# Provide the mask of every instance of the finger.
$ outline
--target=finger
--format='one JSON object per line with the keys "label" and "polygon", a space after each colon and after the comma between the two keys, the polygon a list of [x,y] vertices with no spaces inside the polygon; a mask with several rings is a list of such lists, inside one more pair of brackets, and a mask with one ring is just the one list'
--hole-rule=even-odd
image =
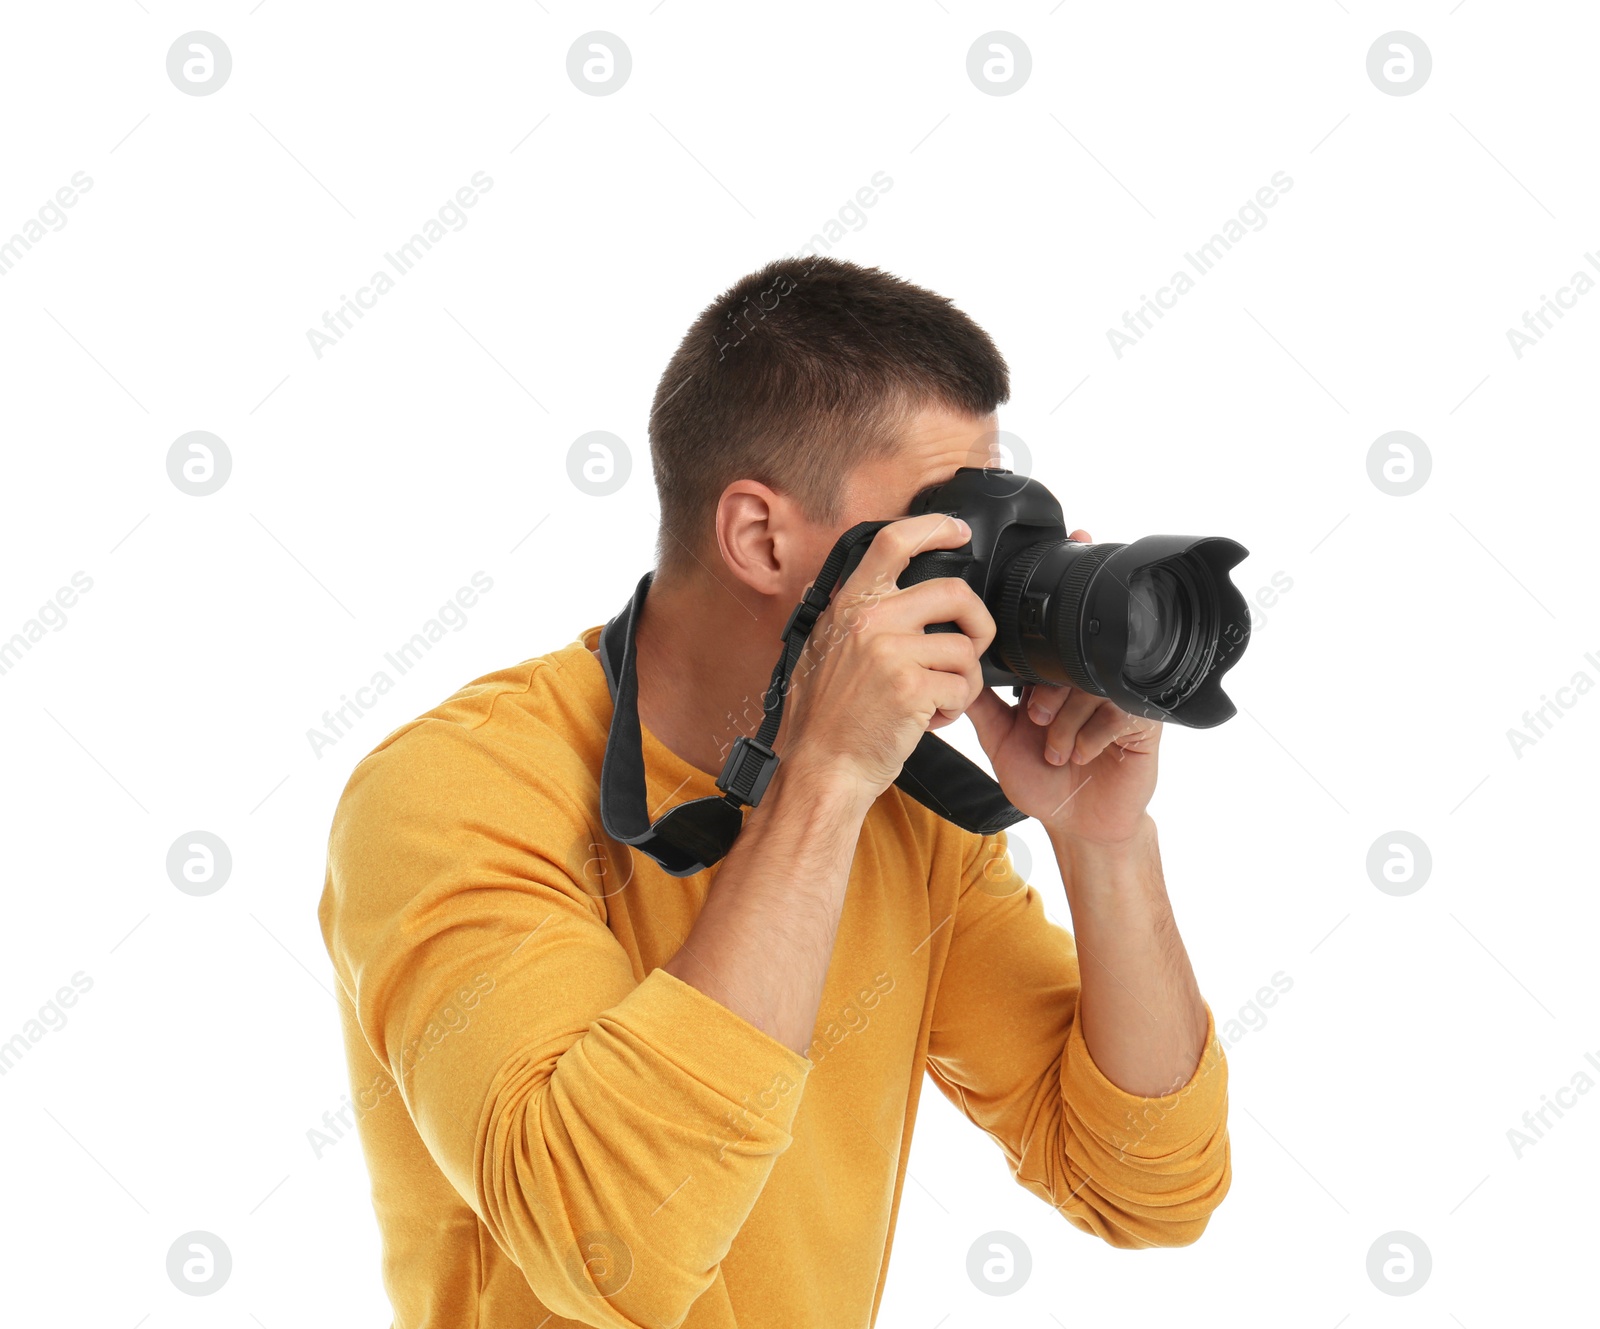
{"label": "finger", "polygon": [[979,651],[970,637],[962,633],[923,633],[919,631],[906,637],[908,657],[926,669],[960,674],[968,678],[980,678]]}
{"label": "finger", "polygon": [[993,690],[987,687],[982,689],[966,712],[973,725],[984,751],[992,758],[998,747],[1015,725],[1020,706],[1009,704]]}
{"label": "finger", "polygon": [[960,672],[931,669],[924,676],[924,699],[931,704],[931,713],[926,717],[931,728],[933,721],[943,718],[943,723],[948,724],[964,713],[982,687],[981,677],[970,677]]}
{"label": "finger", "polygon": [[1070,685],[1032,685],[1024,699],[1029,717],[1036,724],[1049,725],[1073,691]]}
{"label": "finger", "polygon": [[1131,715],[1120,708],[1108,703],[1097,711],[1079,730],[1070,759],[1076,764],[1084,764],[1094,759],[1115,742],[1129,750],[1142,750],[1138,745],[1150,738],[1154,723]]}
{"label": "finger", "polygon": [[1157,750],[1163,730],[1163,722],[1155,720],[1131,715],[1131,724],[1127,731],[1118,735],[1113,741],[1125,752],[1153,753]]}
{"label": "finger", "polygon": [[1046,760],[1055,765],[1065,764],[1074,747],[1080,729],[1097,709],[1108,704],[1105,699],[1075,688],[1071,695],[1059,710],[1046,732],[1045,745]]}
{"label": "finger", "polygon": [[1069,539],[1075,542],[1084,543],[1094,543],[1088,531],[1079,529],[1072,532]]}
{"label": "finger", "polygon": [[952,706],[942,699],[935,717],[937,728],[952,722],[962,714],[984,690],[978,650],[969,637],[956,633],[918,634],[912,638],[909,650],[912,659],[923,668],[957,677],[966,685],[957,705]]}
{"label": "finger", "polygon": [[968,543],[971,530],[964,521],[943,513],[929,513],[892,522],[877,532],[860,562],[840,589],[842,595],[851,598],[881,596],[895,588],[898,578],[915,555],[929,549],[952,549]]}
{"label": "finger", "polygon": [[965,581],[954,577],[937,577],[898,591],[881,602],[874,612],[888,630],[907,632],[920,631],[930,624],[955,622],[962,633],[976,643],[979,653],[987,649],[996,633],[996,626],[992,616],[980,597]]}

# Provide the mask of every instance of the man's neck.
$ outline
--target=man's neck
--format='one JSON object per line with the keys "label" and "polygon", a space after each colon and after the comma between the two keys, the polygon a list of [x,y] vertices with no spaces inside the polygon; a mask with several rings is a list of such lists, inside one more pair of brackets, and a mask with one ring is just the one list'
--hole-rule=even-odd
{"label": "man's neck", "polygon": [[762,697],[778,655],[783,611],[741,585],[725,585],[709,575],[658,574],[645,601],[636,641],[640,721],[670,750],[700,770],[719,775],[734,738],[757,732],[762,715]]}

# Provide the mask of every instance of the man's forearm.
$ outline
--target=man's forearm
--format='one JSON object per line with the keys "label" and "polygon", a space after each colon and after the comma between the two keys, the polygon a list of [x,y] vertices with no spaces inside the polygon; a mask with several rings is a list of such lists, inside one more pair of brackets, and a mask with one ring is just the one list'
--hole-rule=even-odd
{"label": "man's forearm", "polygon": [[1167,897],[1153,820],[1146,814],[1135,836],[1116,846],[1096,845],[1058,834],[1051,836],[1071,910],[1081,978],[1080,1017],[1084,1039],[1097,1066],[1108,1079],[1129,1093],[1152,1097],[1173,1093],[1192,1077],[1203,1051],[1207,1020],[1201,996]]}
{"label": "man's forearm", "polygon": [[798,765],[782,764],[716,875],[701,912],[679,951],[661,967],[729,1008],[756,1027],[803,1055],[811,1042],[863,819],[868,809],[845,785]]}

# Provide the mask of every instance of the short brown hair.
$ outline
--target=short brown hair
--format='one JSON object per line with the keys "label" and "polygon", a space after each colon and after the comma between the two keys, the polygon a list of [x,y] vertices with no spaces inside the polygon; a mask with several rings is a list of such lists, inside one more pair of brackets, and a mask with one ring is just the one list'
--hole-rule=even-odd
{"label": "short brown hair", "polygon": [[723,488],[736,479],[752,478],[794,498],[813,521],[836,520],[847,474],[859,463],[891,454],[912,414],[935,405],[982,418],[1009,399],[1008,366],[987,333],[948,299],[882,271],[833,258],[801,256],[776,260],[734,284],[701,312],[682,340],[657,384],[648,431],[662,518],[657,550],[660,568],[681,568],[712,545],[712,519]]}

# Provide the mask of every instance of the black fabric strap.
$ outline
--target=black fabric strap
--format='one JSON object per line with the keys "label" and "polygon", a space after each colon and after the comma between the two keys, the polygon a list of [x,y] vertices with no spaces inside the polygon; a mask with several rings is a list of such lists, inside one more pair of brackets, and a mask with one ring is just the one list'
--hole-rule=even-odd
{"label": "black fabric strap", "polygon": [[[727,854],[743,825],[741,804],[755,805],[777,759],[769,756],[780,725],[791,676],[817,620],[827,607],[834,586],[854,557],[887,522],[874,520],[854,526],[837,541],[817,577],[784,626],[782,650],[764,698],[762,723],[754,740],[738,739],[735,749],[770,757],[752,795],[748,779],[718,780],[726,795],[681,803],[653,824],[649,816],[637,699],[636,642],[638,623],[654,573],[644,574],[627,606],[602,629],[599,655],[614,705],[600,781],[601,815],[606,834],[651,856],[672,876],[689,876],[703,870]],[[908,757],[894,783],[911,798],[967,831],[989,836],[1024,819],[992,777],[931,731]]]}
{"label": "black fabric strap", "polygon": [[653,825],[649,815],[637,697],[636,638],[638,621],[654,572],[644,574],[624,610],[604,626],[600,643],[600,658],[614,705],[600,780],[600,811],[606,835],[647,853],[673,876],[691,876],[723,857],[742,828],[742,815],[737,807],[721,798],[702,799],[679,807],[693,810],[693,815],[668,816]]}
{"label": "black fabric strap", "polygon": [[990,836],[1025,819],[1025,814],[1011,804],[994,778],[933,732],[927,732],[904,763],[894,785],[921,804],[965,830]]}

